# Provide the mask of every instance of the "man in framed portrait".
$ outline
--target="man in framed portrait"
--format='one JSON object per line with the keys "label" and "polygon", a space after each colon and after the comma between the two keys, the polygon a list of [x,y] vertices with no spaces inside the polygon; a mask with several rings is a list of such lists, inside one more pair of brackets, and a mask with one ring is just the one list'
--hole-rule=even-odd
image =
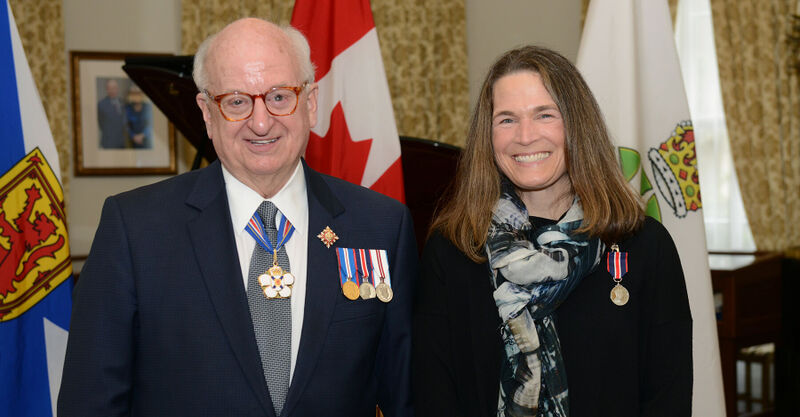
{"label": "man in framed portrait", "polygon": [[119,95],[120,90],[118,81],[112,78],[108,78],[105,84],[105,97],[98,102],[97,113],[98,125],[100,132],[100,147],[104,149],[120,149],[125,148],[125,116],[123,104]]}

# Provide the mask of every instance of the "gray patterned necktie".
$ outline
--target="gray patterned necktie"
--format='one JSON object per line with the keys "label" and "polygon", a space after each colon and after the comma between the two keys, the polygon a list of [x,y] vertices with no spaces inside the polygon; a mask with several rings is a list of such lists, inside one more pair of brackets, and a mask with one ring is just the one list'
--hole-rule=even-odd
{"label": "gray patterned necktie", "polygon": [[[264,374],[271,396],[276,415],[280,415],[288,391],[291,355],[291,320],[290,299],[267,299],[262,291],[258,281],[258,276],[265,273],[273,264],[273,254],[268,252],[257,243],[252,255],[249,269],[247,293],[248,302]],[[256,211],[262,220],[268,238],[274,247],[278,233],[275,222],[277,207],[269,201],[264,201]],[[281,246],[277,253],[278,265],[285,271],[290,271],[289,259],[285,247]]]}

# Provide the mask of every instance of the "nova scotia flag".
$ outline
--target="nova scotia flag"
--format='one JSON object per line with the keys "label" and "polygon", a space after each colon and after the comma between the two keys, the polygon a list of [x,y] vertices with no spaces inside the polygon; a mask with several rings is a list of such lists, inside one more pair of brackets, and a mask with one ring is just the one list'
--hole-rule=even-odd
{"label": "nova scotia flag", "polygon": [[5,0],[0,6],[0,416],[54,416],[65,352],[71,305],[72,273],[57,152],[45,113],[31,74],[9,4]]}

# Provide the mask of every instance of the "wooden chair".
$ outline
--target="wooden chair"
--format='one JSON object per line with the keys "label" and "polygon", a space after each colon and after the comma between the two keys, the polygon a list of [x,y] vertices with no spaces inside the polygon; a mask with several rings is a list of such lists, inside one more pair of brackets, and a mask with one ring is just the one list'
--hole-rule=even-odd
{"label": "wooden chair", "polygon": [[[773,343],[764,345],[752,346],[740,350],[737,355],[737,362],[743,362],[744,366],[744,391],[737,390],[737,406],[744,405],[744,412],[749,416],[765,416],[774,414],[773,385],[772,383],[773,379],[774,351],[775,347]],[[760,381],[760,394],[756,396],[753,387],[753,381]],[[760,375],[754,375],[754,368],[757,363],[760,368]],[[757,411],[755,405],[759,406]]]}
{"label": "wooden chair", "polygon": [[402,156],[403,177],[405,190],[406,204],[410,210],[413,218],[418,247],[421,254],[437,202],[446,190],[455,175],[457,162],[460,152],[460,148],[431,140],[411,137],[401,136],[400,140]]}

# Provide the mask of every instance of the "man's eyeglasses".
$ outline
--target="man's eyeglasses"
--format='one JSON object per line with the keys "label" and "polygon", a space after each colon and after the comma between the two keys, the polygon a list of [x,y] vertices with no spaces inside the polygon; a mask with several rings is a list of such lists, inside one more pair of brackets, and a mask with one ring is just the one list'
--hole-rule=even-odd
{"label": "man's eyeglasses", "polygon": [[203,92],[217,104],[223,117],[227,120],[232,122],[244,120],[250,117],[253,111],[255,100],[259,98],[263,99],[267,110],[272,116],[285,116],[293,114],[297,107],[300,92],[309,84],[307,82],[298,87],[287,86],[275,87],[262,94],[253,95],[241,92],[234,92],[221,94],[216,96],[212,95],[206,90]]}

